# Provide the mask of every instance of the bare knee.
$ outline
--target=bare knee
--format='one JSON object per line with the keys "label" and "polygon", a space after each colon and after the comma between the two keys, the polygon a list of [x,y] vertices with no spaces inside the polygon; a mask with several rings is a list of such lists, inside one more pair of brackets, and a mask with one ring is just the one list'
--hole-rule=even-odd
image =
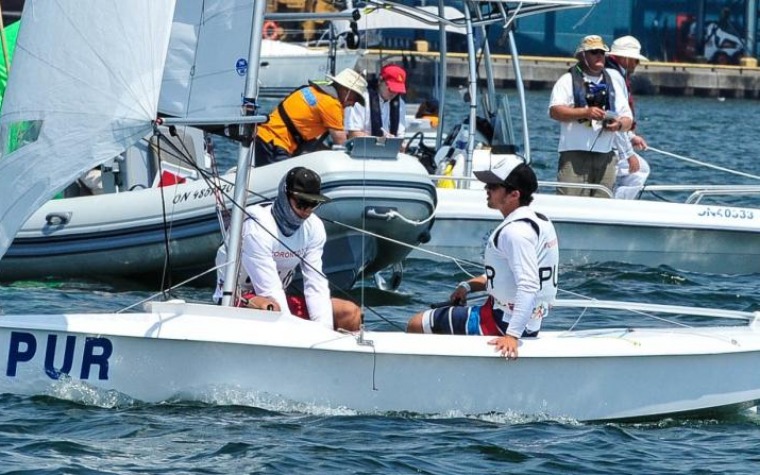
{"label": "bare knee", "polygon": [[334,323],[334,329],[342,329],[350,331],[359,331],[361,324],[361,309],[356,304],[351,301],[333,298],[332,301],[333,305]]}
{"label": "bare knee", "polygon": [[409,333],[422,333],[424,332],[422,324],[422,319],[423,315],[422,313],[418,313],[411,318],[408,322],[406,330]]}

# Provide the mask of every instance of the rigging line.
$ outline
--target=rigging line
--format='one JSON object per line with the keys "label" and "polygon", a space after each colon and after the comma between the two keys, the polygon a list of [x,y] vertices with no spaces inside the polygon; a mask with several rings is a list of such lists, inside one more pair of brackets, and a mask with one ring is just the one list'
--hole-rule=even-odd
{"label": "rigging line", "polygon": [[473,261],[458,258],[422,248],[418,246],[410,244],[385,236],[377,234],[367,230],[360,229],[348,224],[326,218],[322,218],[324,221],[341,226],[351,230],[369,235],[392,243],[404,247],[438,257],[456,262],[459,262],[477,267],[482,267],[483,263],[477,263]]}
{"label": "rigging line", "polygon": [[677,154],[658,149],[649,145],[647,149],[661,154],[697,165],[713,169],[756,180],[760,180],[760,176],[747,173],[715,165]]}
{"label": "rigging line", "polygon": [[[223,197],[229,199],[232,205],[242,210],[243,214],[249,218],[254,219],[247,211],[245,207],[235,202],[233,198],[221,187],[209,178],[209,173],[201,168],[195,163],[188,160],[186,163],[198,171],[200,175],[208,185],[220,193]],[[319,272],[328,282],[333,289],[352,302],[353,298],[350,293],[332,283],[328,277],[323,272]],[[382,320],[400,329],[403,329],[386,318],[373,308],[365,305],[364,308]],[[270,199],[266,196],[256,192],[248,187],[248,192],[252,195],[266,200]],[[211,271],[204,271],[204,272],[189,279],[183,282],[183,284],[189,282],[206,274]],[[316,271],[311,264],[305,261],[302,257],[298,256],[301,262]],[[364,232],[368,233],[370,232],[346,225],[345,226],[358,232]],[[233,183],[219,176],[218,181],[233,185]],[[324,221],[330,222],[335,224],[342,225],[329,219],[319,217]],[[383,237],[371,233],[369,234],[382,239]],[[292,251],[288,246],[280,241],[285,247]],[[398,242],[405,246],[407,244]],[[218,266],[210,270],[215,270]],[[271,236],[276,239],[276,236]]]}
{"label": "rigging line", "polygon": [[[631,313],[650,318],[659,321],[686,328],[697,328],[692,325],[685,324],[677,321],[654,315],[650,313],[630,308],[620,307],[620,310],[624,310]],[[592,301],[596,301],[597,299],[572,291],[562,289],[558,289],[558,292],[566,293],[585,300]],[[584,308],[584,309],[568,331],[572,331],[585,314],[589,307]]]}
{"label": "rigging line", "polygon": [[[230,196],[223,188],[217,188],[222,195],[229,200],[231,204],[241,210],[246,217],[251,219],[271,236],[300,259],[301,265],[307,266],[325,278],[333,289],[336,290],[349,300],[353,301],[352,296],[346,291],[332,283],[328,277],[323,272],[316,269],[302,257],[297,255],[288,245],[279,239],[263,226],[246,210],[246,207],[235,202],[232,196]],[[248,189],[251,194],[269,201],[269,198],[252,190]],[[200,172],[203,177],[208,174],[195,165],[196,169]],[[205,180],[210,187],[215,187],[215,183]],[[222,179],[220,176],[221,181],[227,181]]]}
{"label": "rigging line", "polygon": [[[187,284],[192,281],[226,266],[230,264],[230,262],[226,262],[215,266],[183,281],[166,290],[168,291],[172,291],[177,289]],[[133,304],[123,308],[114,313],[122,313],[164,295],[164,291],[158,292],[144,299]]]}
{"label": "rigging line", "polygon": [[[168,219],[167,220],[165,193],[165,187],[161,186],[162,215],[165,253],[160,287],[165,299],[167,298],[166,290],[165,289],[167,285],[171,286],[171,279],[169,271],[171,267],[171,260],[169,240]],[[161,162],[161,133],[154,133],[154,136],[157,136],[157,150],[159,178],[159,185],[161,185],[160,181],[163,173],[163,168]],[[154,131],[158,131],[157,126]]]}
{"label": "rigging line", "polygon": [[[158,162],[159,186],[163,177],[162,142],[168,144],[167,153],[173,152],[179,160],[200,171],[200,168],[192,157],[192,153],[188,148],[186,142],[180,138],[177,132],[176,126],[169,126],[169,133],[171,137],[177,138],[181,146],[181,148],[176,145],[172,140],[157,127],[154,128],[154,137],[156,137],[156,146]],[[170,236],[171,232],[169,228],[173,228],[173,221],[169,222],[167,218],[165,194],[166,190],[165,186],[161,186],[162,212],[163,220],[165,255],[161,281],[161,288],[164,289],[167,285],[171,286],[171,272],[172,264],[171,259]],[[176,195],[176,186],[174,189]]]}

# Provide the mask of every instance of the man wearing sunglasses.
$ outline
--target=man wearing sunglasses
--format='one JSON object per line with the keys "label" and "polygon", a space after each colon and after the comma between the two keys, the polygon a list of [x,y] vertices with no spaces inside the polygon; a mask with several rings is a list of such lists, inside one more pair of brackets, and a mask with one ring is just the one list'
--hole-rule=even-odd
{"label": "man wearing sunglasses", "polygon": [[[536,176],[530,167],[513,155],[494,156],[489,170],[475,171],[475,176],[485,184],[488,207],[499,211],[505,217],[489,237],[484,254],[485,268],[484,274],[459,283],[449,298],[451,305],[420,312],[408,321],[407,331],[417,333],[488,335],[498,337],[489,341],[502,355],[510,359],[517,358],[520,338],[537,336],[542,322],[554,301],[557,292],[558,242],[554,226],[548,218],[533,211],[529,206],[538,187]],[[465,306],[468,293],[472,291],[486,291],[489,296],[483,305]]]}
{"label": "man wearing sunglasses", "polygon": [[[241,296],[237,305],[256,308],[289,309],[292,314],[301,318],[313,320],[331,329],[359,330],[361,322],[361,311],[357,305],[347,300],[331,298],[328,281],[322,270],[322,258],[326,237],[324,224],[313,211],[331,199],[321,193],[321,179],[317,173],[305,167],[295,167],[289,171],[280,183],[277,197],[274,202],[251,206],[246,209],[248,216],[243,225],[242,238],[241,272],[238,281]],[[299,265],[303,276],[303,296],[289,288]],[[220,302],[224,271],[222,267],[218,273],[218,285],[214,297]],[[217,266],[227,262],[226,246],[222,245],[217,254]]]}
{"label": "man wearing sunglasses", "polygon": [[[574,53],[579,62],[562,75],[554,85],[550,99],[549,116],[560,123],[558,182],[586,184],[600,184],[612,190],[615,184],[616,162],[613,146],[613,140],[617,132],[630,130],[632,123],[632,115],[625,92],[625,82],[617,71],[605,68],[605,54],[609,49],[598,35],[585,36]],[[610,197],[605,192],[588,188],[558,187],[557,194],[599,197]]]}

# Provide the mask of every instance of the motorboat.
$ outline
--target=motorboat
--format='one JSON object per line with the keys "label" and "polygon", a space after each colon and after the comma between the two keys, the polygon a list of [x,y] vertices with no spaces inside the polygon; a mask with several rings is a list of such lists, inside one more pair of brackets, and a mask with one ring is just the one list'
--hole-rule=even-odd
{"label": "motorboat", "polygon": [[[488,345],[488,337],[418,335],[401,332],[338,332],[282,312],[248,309],[171,300],[149,303],[144,311],[129,313],[0,314],[0,393],[62,397],[97,392],[149,402],[196,400],[216,391],[244,391],[263,403],[274,401],[348,409],[373,414],[408,412],[427,414],[480,414],[497,412],[585,420],[624,420],[742,410],[760,402],[760,380],[753,375],[760,362],[760,328],[757,313],[620,302],[575,301],[557,302],[556,306],[614,312],[626,306],[640,312],[698,316],[698,320],[721,319],[721,325],[666,327],[660,319],[656,328],[636,327],[541,332],[537,337],[521,339],[518,360],[505,360]],[[82,0],[76,4],[78,15],[66,15],[71,3],[26,2],[19,45],[0,121],[0,144],[5,152],[0,163],[0,183],[11,199],[0,201],[0,258],[27,217],[68,182],[97,163],[107,161],[146,135],[156,123],[159,86],[175,2]],[[119,110],[101,92],[114,87],[114,77],[126,84],[153,84],[137,109]],[[79,81],[64,80],[69,58],[61,51],[78,51],[78,60],[91,64],[84,79],[95,87],[81,89],[79,96],[60,92],[79,87]],[[263,15],[260,2],[251,2],[252,26],[249,65],[258,63]],[[245,176],[235,175],[235,202],[245,203]],[[219,2],[198,0],[198,18],[207,18]],[[108,68],[96,67],[105,50],[123,60]],[[229,232],[242,224],[243,207],[233,207]],[[243,97],[255,98],[256,70],[252,70]],[[590,0],[556,1],[554,7],[591,6]],[[102,27],[85,39],[74,33],[95,22]],[[248,170],[251,157],[242,146],[237,169]],[[20,182],[16,177],[33,164],[39,172]],[[240,114],[242,124],[266,119],[255,114]],[[230,240],[228,255],[234,265],[239,245]],[[467,11],[475,11],[480,2],[464,2]],[[62,143],[64,154],[45,153]],[[494,13],[508,23],[508,12],[501,10]],[[93,150],[94,157],[82,158],[84,148]],[[49,100],[60,99],[50,115]],[[129,34],[130,42],[117,37],[120,32]],[[550,1],[535,2],[549,11]],[[149,55],[157,62],[144,65]],[[739,319],[745,325],[727,325]],[[41,67],[52,74],[38,74]],[[93,47],[83,49],[80,40]]]}
{"label": "motorboat", "polygon": [[[188,126],[160,127],[100,167],[102,194],[93,195],[77,181],[62,194],[67,199],[54,199],[41,206],[22,227],[0,265],[0,281],[52,278],[81,278],[138,282],[149,285],[167,284],[193,278],[212,268],[234,192],[236,173],[217,172],[219,165],[208,156],[206,146],[209,136]],[[338,150],[303,155],[281,164],[270,165],[250,175],[248,205],[273,199],[280,179],[293,166],[308,166],[321,174],[325,191],[334,201],[317,212],[325,222],[328,235],[324,267],[334,286],[348,290],[356,280],[386,268],[398,266],[413,246],[428,238],[437,196],[427,172],[413,158],[397,154],[399,144],[381,141],[357,140]],[[160,110],[169,117],[202,115],[206,118],[240,115],[240,95],[243,85],[251,26],[245,15],[232,19],[236,14],[251,8],[250,2],[232,2],[216,11],[212,5],[202,27],[190,22],[199,7],[191,2],[176,9],[161,86]],[[327,59],[324,52],[262,39],[260,87],[283,84],[270,82],[282,61],[299,70],[299,74],[287,73],[288,79],[325,78]],[[338,57],[338,65],[354,65],[357,52],[345,49]],[[203,286],[215,282],[213,271],[194,281]],[[143,94],[143,89],[129,89],[133,95]],[[379,151],[368,160],[368,150]],[[319,62],[321,70],[307,66]]]}
{"label": "motorboat", "polygon": [[[600,185],[580,185],[541,181],[532,206],[554,222],[562,248],[561,263],[574,265],[615,261],[656,267],[662,265],[686,271],[725,274],[760,273],[760,208],[721,204],[719,198],[736,195],[760,197],[760,185],[670,185],[646,184],[634,200],[589,198],[554,194],[556,188],[562,186],[589,186],[614,197],[612,190],[601,189]],[[433,154],[439,201],[430,240],[413,253],[412,257],[438,259],[460,259],[481,263],[484,240],[502,218],[499,213],[486,207],[482,186],[472,175],[473,168],[488,167],[492,156],[506,154],[519,155],[530,163],[531,150],[526,100],[520,72],[520,61],[514,33],[515,23],[509,23],[505,28],[515,73],[520,117],[513,119],[506,95],[496,95],[487,41],[478,49],[472,44],[467,56],[469,74],[468,87],[462,89],[467,112],[460,122],[451,123],[453,118],[446,113],[441,95],[441,123],[436,131],[412,137],[407,151],[421,158]],[[404,15],[430,22],[430,12],[398,9]],[[446,78],[447,57],[441,53],[438,77]],[[482,19],[473,19],[473,29],[468,34],[490,23],[484,13]],[[477,88],[484,76],[487,87],[482,94]],[[666,202],[656,198],[665,195],[672,201]],[[391,9],[383,8],[384,15],[390,15]],[[444,132],[444,120],[451,124]],[[437,90],[446,90],[443,82]]]}
{"label": "motorboat", "polygon": [[362,54],[361,50],[344,48],[336,49],[331,69],[331,62],[329,48],[323,47],[313,47],[277,40],[263,39],[259,81],[262,95],[271,96],[281,96],[297,88],[311,80],[322,79],[328,74],[348,68],[353,68]]}
{"label": "motorboat", "polygon": [[[235,170],[216,177],[164,161],[160,162],[162,173],[153,173],[143,185],[136,185],[136,177],[128,172],[130,165],[142,171],[144,163],[141,159],[135,164],[130,158],[104,170],[114,192],[49,200],[24,223],[0,264],[0,281],[35,280],[46,278],[81,278],[103,280],[116,283],[135,282],[151,286],[162,283],[175,283],[198,276],[213,268],[216,253],[223,239],[224,220],[220,218],[219,203],[228,214],[235,186]],[[398,145],[383,159],[368,159],[366,149],[385,149],[373,140],[354,140],[350,150],[316,152],[264,167],[251,174],[248,186],[251,191],[248,205],[275,199],[279,180],[294,166],[306,166],[321,174],[324,192],[334,200],[316,211],[325,224],[328,237],[324,255],[324,269],[334,286],[349,290],[357,280],[399,265],[414,246],[428,238],[436,203],[436,191],[425,169],[412,157],[397,154]],[[183,182],[159,187],[161,175],[178,174]],[[216,274],[211,271],[194,281],[196,286],[215,282]],[[188,131],[186,142],[203,143],[203,135]]]}

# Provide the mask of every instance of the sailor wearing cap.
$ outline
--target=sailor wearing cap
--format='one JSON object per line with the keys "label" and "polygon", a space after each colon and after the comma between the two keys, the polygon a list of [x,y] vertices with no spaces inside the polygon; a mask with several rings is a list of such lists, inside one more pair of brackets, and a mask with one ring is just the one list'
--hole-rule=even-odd
{"label": "sailor wearing cap", "polygon": [[379,137],[403,137],[406,129],[405,102],[401,96],[406,93],[406,71],[398,65],[388,64],[380,70],[378,83],[369,87],[363,103],[357,103],[346,109],[346,128],[349,138],[369,135]]}
{"label": "sailor wearing cap", "polygon": [[[626,98],[624,80],[617,71],[605,69],[605,53],[610,51],[600,36],[590,35],[583,38],[575,52],[578,62],[554,84],[550,101],[549,116],[560,123],[558,182],[600,184],[612,191],[615,181],[616,157],[612,150],[615,132],[629,130],[632,123],[632,114]],[[561,187],[557,189],[558,194],[610,197],[606,192],[589,188]]]}
{"label": "sailor wearing cap", "polygon": [[[248,217],[243,224],[241,261],[242,265],[238,282],[240,289],[240,298],[236,299],[238,305],[265,309],[269,303],[276,310],[288,308],[293,315],[318,322],[328,328],[355,331],[359,329],[361,322],[361,312],[358,306],[350,301],[331,297],[328,282],[322,270],[322,258],[326,237],[324,224],[313,211],[331,199],[321,193],[321,179],[317,173],[305,167],[295,167],[281,180],[277,197],[274,202],[250,206],[246,210]],[[303,277],[303,295],[293,293],[289,287],[299,266]],[[224,275],[224,266],[217,272],[218,284],[214,297],[216,301],[221,301]],[[218,249],[216,264],[222,266],[227,262],[226,243]]]}
{"label": "sailor wearing cap", "polygon": [[344,108],[349,107],[356,103],[363,103],[367,85],[366,79],[356,71],[346,68],[335,76],[328,75],[326,82],[316,82],[312,81],[293,92],[281,101],[269,117],[269,122],[258,126],[255,147],[255,165],[260,166],[286,159],[318,148],[324,139],[329,135],[335,145],[346,143],[347,137],[344,127]]}
{"label": "sailor wearing cap", "polygon": [[[537,336],[543,319],[557,296],[558,242],[554,226],[548,218],[532,210],[529,206],[538,187],[536,176],[530,167],[513,155],[492,156],[489,169],[474,172],[477,178],[485,183],[488,207],[500,211],[504,218],[489,237],[484,254],[485,272],[480,276],[459,283],[450,297],[451,305],[417,313],[408,323],[407,332],[498,336],[490,342],[502,355],[512,359],[517,358],[520,338]],[[465,305],[468,292],[485,290],[489,297],[483,305],[459,306],[453,304]]]}

